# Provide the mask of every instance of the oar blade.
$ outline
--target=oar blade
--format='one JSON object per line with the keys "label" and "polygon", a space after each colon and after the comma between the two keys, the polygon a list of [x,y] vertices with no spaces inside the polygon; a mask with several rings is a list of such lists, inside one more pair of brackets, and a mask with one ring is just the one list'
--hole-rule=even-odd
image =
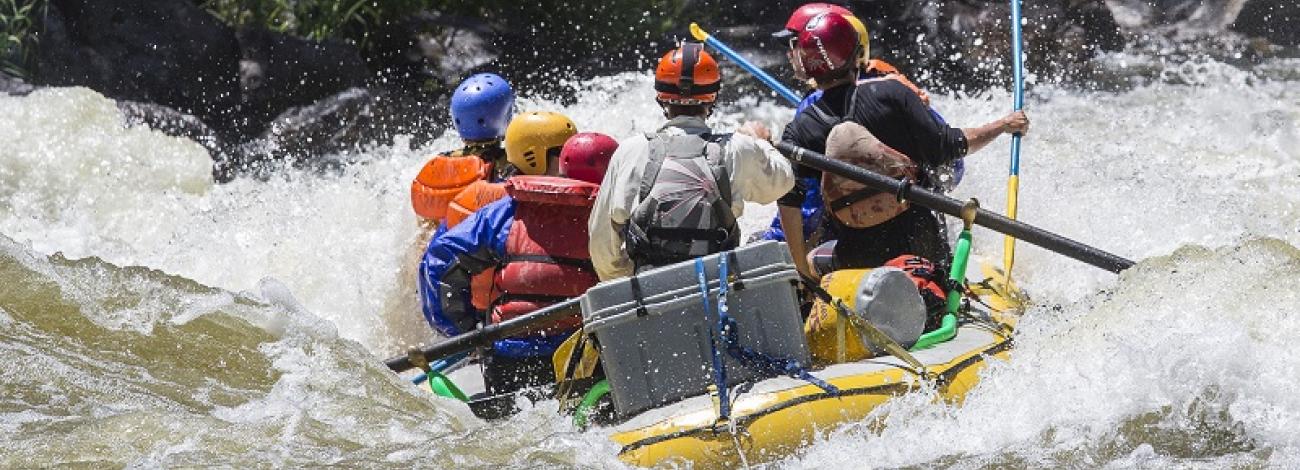
{"label": "oar blade", "polygon": [[[1013,174],[1008,179],[1008,193],[1006,217],[1013,220],[1017,219],[1018,193],[1018,188],[1019,176]],[[1004,239],[1003,266],[1003,271],[1009,279],[1014,264],[1016,239],[1008,234]]]}

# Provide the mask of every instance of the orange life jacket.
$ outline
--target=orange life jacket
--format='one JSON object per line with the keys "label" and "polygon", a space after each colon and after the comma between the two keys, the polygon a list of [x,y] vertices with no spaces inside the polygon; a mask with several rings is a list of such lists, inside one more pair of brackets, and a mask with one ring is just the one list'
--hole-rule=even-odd
{"label": "orange life jacket", "polygon": [[462,191],[475,182],[489,179],[492,169],[492,164],[462,149],[457,151],[440,154],[429,160],[414,179],[411,186],[411,197],[413,209],[420,217],[437,222],[443,221],[447,216],[449,203]]}
{"label": "orange life jacket", "polygon": [[[587,222],[599,186],[588,182],[552,176],[519,176],[507,180],[506,190],[516,203],[514,219],[507,237],[503,262],[498,269],[493,287],[493,305],[491,319],[495,323],[526,314],[542,307],[582,294],[599,280],[589,260]],[[570,331],[581,325],[581,317],[574,315],[526,332],[519,336],[546,332]]]}
{"label": "orange life jacket", "polygon": [[917,86],[896,68],[890,64],[880,59],[873,59],[868,61],[863,74],[867,79],[876,78],[884,78],[893,79],[898,81],[916,93],[923,103],[929,106],[930,100],[928,94]]}
{"label": "orange life jacket", "polygon": [[449,228],[455,226],[483,207],[502,198],[507,195],[504,183],[491,183],[485,180],[479,180],[471,183],[457,194],[449,201],[446,212],[446,221]]}

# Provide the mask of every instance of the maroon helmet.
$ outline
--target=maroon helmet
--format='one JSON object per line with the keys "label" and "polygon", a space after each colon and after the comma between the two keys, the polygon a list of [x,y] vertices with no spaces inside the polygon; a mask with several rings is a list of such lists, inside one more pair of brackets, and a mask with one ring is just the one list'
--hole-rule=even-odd
{"label": "maroon helmet", "polygon": [[565,177],[584,181],[596,184],[600,184],[618,145],[617,141],[607,135],[599,133],[578,133],[569,138],[562,148],[559,159],[559,173]]}
{"label": "maroon helmet", "polygon": [[835,13],[841,15],[850,16],[854,15],[849,10],[841,6],[827,3],[809,3],[801,6],[792,13],[785,25],[785,29],[773,33],[773,37],[786,37],[793,36],[803,29],[809,20],[821,14],[828,13]]}
{"label": "maroon helmet", "polygon": [[797,39],[790,44],[794,52],[795,66],[803,71],[808,76],[818,80],[838,77],[854,67],[859,54],[860,45],[857,31],[851,23],[838,13],[823,13],[810,19],[799,32]]}

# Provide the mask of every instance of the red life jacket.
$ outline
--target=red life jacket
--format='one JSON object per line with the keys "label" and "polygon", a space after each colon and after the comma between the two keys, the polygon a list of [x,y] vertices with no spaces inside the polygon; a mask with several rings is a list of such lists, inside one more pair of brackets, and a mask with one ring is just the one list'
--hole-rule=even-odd
{"label": "red life jacket", "polygon": [[927,320],[926,331],[931,331],[939,326],[941,320],[947,309],[947,293],[939,281],[946,279],[943,274],[937,271],[933,263],[927,259],[916,255],[901,255],[885,263],[886,266],[899,268],[907,274],[916,285],[925,304],[927,312]]}
{"label": "red life jacket", "polygon": [[[600,281],[590,263],[587,223],[599,185],[565,178],[545,176],[518,176],[507,181],[506,190],[516,203],[513,223],[507,237],[504,260],[497,270],[493,288],[492,322],[496,323],[528,313],[540,308],[581,294]],[[573,330],[582,324],[580,316],[574,315],[534,329],[519,335],[524,336],[541,332],[557,332]]]}
{"label": "red life jacket", "polygon": [[946,300],[946,293],[940,285],[935,281],[942,274],[937,272],[933,263],[927,259],[916,255],[901,255],[886,262],[885,266],[900,268],[911,277],[916,286],[923,294],[927,292],[940,299]]}

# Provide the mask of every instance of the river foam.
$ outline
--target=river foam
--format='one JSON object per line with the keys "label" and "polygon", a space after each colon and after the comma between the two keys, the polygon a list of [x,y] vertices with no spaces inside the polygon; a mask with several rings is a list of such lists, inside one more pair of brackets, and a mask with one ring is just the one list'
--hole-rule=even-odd
{"label": "river foam", "polygon": [[[125,125],[113,102],[85,89],[46,89],[0,102],[0,356],[5,393],[0,394],[1,466],[41,466],[76,462],[143,467],[201,465],[532,467],[615,466],[614,447],[600,429],[579,433],[545,401],[502,423],[482,423],[457,404],[433,399],[387,372],[376,361],[432,337],[416,310],[408,263],[417,232],[407,193],[409,182],[428,155],[455,145],[450,135],[413,151],[403,144],[355,151],[352,164],[328,175],[288,169],[269,179],[212,184],[207,154],[196,143]],[[992,367],[963,407],[934,406],[926,394],[907,395],[881,411],[890,426],[879,432],[849,424],[775,467],[935,466],[1139,466],[1300,465],[1299,403],[1287,393],[1300,353],[1291,343],[1300,297],[1300,92],[1293,83],[1258,81],[1228,67],[1198,67],[1208,75],[1195,86],[1151,84],[1120,93],[1091,93],[1039,85],[1027,104],[1034,126],[1023,147],[1020,219],[1143,262],[1119,277],[1020,243],[1015,275],[1038,304],[1024,319],[1012,361]],[[652,130],[662,121],[645,74],[629,73],[583,83],[575,103],[525,97],[521,109],[555,109],[570,115],[580,127],[621,137]],[[968,158],[966,181],[954,193],[1000,211],[1005,201],[1006,139]],[[972,125],[1005,113],[1009,96],[994,92],[978,96],[937,96],[935,105],[951,122]],[[777,127],[789,119],[790,109],[750,97],[713,116],[722,129],[753,117]],[[989,262],[1000,258],[1001,236],[980,229],[975,244]],[[749,205],[742,225],[751,233],[765,227],[775,208]]]}

